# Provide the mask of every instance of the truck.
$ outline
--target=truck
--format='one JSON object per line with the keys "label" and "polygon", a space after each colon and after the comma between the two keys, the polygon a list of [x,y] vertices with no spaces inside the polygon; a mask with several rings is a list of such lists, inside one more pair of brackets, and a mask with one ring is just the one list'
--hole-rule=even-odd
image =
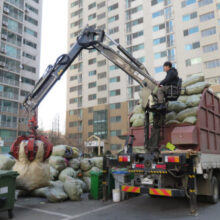
{"label": "truck", "polygon": [[[149,124],[149,114],[150,110],[147,110],[145,116],[145,126],[141,127],[130,127],[128,133],[124,150],[114,158],[106,157],[104,160],[104,170],[105,174],[103,180],[106,184],[106,178],[112,167],[123,168],[127,168],[129,173],[133,173],[135,178],[131,181],[128,177],[120,187],[121,191],[127,193],[135,193],[139,194],[144,193],[148,194],[152,197],[158,196],[173,197],[185,197],[189,198],[190,204],[190,213],[197,216],[197,199],[214,204],[218,202],[219,198],[220,176],[220,101],[218,97],[212,93],[212,91],[207,88],[203,91],[197,112],[197,121],[195,125],[187,124],[180,124],[164,125],[161,127],[160,138],[157,143],[157,149],[151,148],[152,142],[151,140],[153,127]],[[164,146],[169,142],[176,146],[177,150],[159,150]],[[134,153],[135,147],[145,146],[148,152],[144,153]],[[105,191],[105,183],[103,187],[104,196],[103,199],[106,199]]]}
{"label": "truck", "polygon": [[[141,128],[136,128],[130,127],[129,133],[126,137],[124,150],[114,158],[106,156],[103,160],[103,199],[107,199],[107,179],[112,167],[123,167],[128,169],[130,173],[134,174],[132,181],[120,186],[123,192],[146,193],[152,196],[186,196],[190,199],[191,213],[195,214],[197,210],[196,205],[197,195],[202,195],[210,202],[215,203],[218,201],[220,174],[220,152],[219,148],[220,136],[220,103],[218,98],[209,90],[205,90],[202,96],[200,105],[197,112],[198,118],[196,126],[185,125],[165,126],[165,117],[167,110],[166,108],[158,109],[158,97],[154,94],[154,90],[159,88],[158,82],[150,75],[145,66],[134,57],[121,45],[115,41],[103,30],[97,30],[91,27],[85,27],[79,35],[75,44],[73,44],[69,52],[58,57],[54,65],[49,65],[42,77],[39,79],[32,91],[28,94],[23,103],[28,115],[33,115],[29,122],[30,136],[19,136],[11,146],[11,153],[15,158],[19,157],[19,148],[21,141],[25,140],[27,144],[25,149],[25,153],[30,161],[34,161],[38,149],[35,143],[38,139],[45,143],[45,160],[51,155],[52,147],[46,137],[42,136],[37,133],[37,116],[36,112],[39,105],[53,87],[65,73],[69,67],[80,54],[82,50],[96,50],[138,83],[141,87],[140,95],[142,99],[141,104],[145,111],[145,126]],[[177,83],[168,87],[165,95],[166,99],[165,102],[167,107],[168,101],[177,100],[181,93],[181,87],[182,81],[180,78]],[[178,146],[178,151],[161,151],[160,148],[166,142],[170,142]],[[146,153],[137,153],[133,152],[134,146],[145,146]],[[149,122],[149,116],[152,111],[154,115],[152,127]],[[105,40],[111,41],[111,45],[115,46],[116,50],[106,45]],[[154,105],[149,102],[149,98],[152,94]]]}

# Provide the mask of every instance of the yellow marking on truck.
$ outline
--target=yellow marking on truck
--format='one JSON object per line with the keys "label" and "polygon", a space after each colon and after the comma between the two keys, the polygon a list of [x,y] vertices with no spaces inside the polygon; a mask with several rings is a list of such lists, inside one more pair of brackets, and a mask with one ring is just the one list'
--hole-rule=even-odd
{"label": "yellow marking on truck", "polygon": [[122,191],[126,192],[139,193],[140,193],[140,187],[130,186],[123,185],[121,189],[122,189]]}
{"label": "yellow marking on truck", "polygon": [[149,173],[154,174],[167,174],[167,171],[149,171]]}
{"label": "yellow marking on truck", "polygon": [[171,197],[172,195],[172,191],[168,189],[164,189],[150,188],[149,191],[150,196],[151,195],[166,196]]}
{"label": "yellow marking on truck", "polygon": [[58,75],[59,77],[63,71],[63,69],[62,69],[57,73]]}
{"label": "yellow marking on truck", "polygon": [[189,192],[193,193],[197,191],[193,189],[191,189],[190,188]]}
{"label": "yellow marking on truck", "polygon": [[195,175],[190,175],[187,177],[191,178],[195,178]]}

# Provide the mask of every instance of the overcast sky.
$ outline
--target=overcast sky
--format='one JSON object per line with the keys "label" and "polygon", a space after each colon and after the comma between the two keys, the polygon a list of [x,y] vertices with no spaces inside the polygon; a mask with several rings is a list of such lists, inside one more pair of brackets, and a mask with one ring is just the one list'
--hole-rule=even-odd
{"label": "overcast sky", "polygon": [[[54,64],[58,56],[62,54],[67,52],[67,0],[44,0],[43,3],[42,33],[41,58],[40,72],[40,76],[43,74],[46,68],[50,64]],[[58,82],[46,97],[41,103],[39,109],[39,126],[41,129],[48,130],[52,129],[52,122],[55,117],[60,116],[60,128],[63,133],[65,132],[66,96],[66,75],[63,75],[62,79]]]}

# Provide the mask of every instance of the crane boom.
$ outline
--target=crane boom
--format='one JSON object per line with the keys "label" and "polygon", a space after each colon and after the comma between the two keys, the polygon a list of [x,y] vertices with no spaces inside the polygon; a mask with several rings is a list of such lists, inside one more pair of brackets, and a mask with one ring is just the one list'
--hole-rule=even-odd
{"label": "crane boom", "polygon": [[[68,68],[74,61],[78,56],[83,49],[95,49],[105,56],[109,60],[121,69],[126,73],[132,78],[140,84],[140,86],[147,90],[146,94],[150,94],[156,86],[158,86],[156,81],[152,78],[145,68],[142,63],[141,63],[125,50],[121,45],[117,43],[113,40],[102,30],[96,30],[90,27],[86,27],[80,34],[77,38],[77,42],[73,45],[68,54],[65,54],[58,57],[54,65],[49,65],[45,73],[39,80],[32,91],[25,99],[23,104],[28,112],[34,111],[38,106],[51,89],[62,76]],[[116,45],[118,49],[125,56],[123,56],[108,46],[103,44],[105,37],[109,39]]]}

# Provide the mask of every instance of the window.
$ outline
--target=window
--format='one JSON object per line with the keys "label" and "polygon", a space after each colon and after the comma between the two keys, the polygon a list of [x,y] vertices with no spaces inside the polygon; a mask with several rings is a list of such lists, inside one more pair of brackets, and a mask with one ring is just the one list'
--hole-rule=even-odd
{"label": "window", "polygon": [[25,15],[25,20],[32,24],[36,26],[38,26],[38,21],[34,19],[29,16]]}
{"label": "window", "polygon": [[187,44],[184,46],[185,50],[191,50],[195,49],[200,48],[200,42],[193,42],[195,43]]}
{"label": "window", "polygon": [[211,44],[203,46],[203,52],[206,53],[212,52],[218,50],[218,43],[215,43]]}
{"label": "window", "polygon": [[26,9],[27,9],[36,14],[38,14],[38,9],[34,8],[34,7],[26,3],[25,5]]}
{"label": "window", "polygon": [[96,82],[92,82],[88,84],[88,88],[92,88],[96,87]]}
{"label": "window", "polygon": [[143,10],[143,6],[141,5],[138,6],[134,8],[128,9],[126,12],[126,19],[129,20],[131,19],[131,15],[136,13],[142,10]]}
{"label": "window", "polygon": [[110,91],[110,96],[116,96],[120,95],[120,89],[116,90],[114,90]]}
{"label": "window", "polygon": [[164,0],[151,0],[151,5],[153,6],[162,2],[164,2]]}
{"label": "window", "polygon": [[88,121],[88,125],[93,125],[93,120],[91,119],[89,120]]}
{"label": "window", "polygon": [[213,0],[199,0],[198,3],[199,3],[199,7],[202,7],[209,4],[213,3]]}
{"label": "window", "polygon": [[110,29],[109,30],[109,34],[113,34],[119,32],[119,27],[118,26]]}
{"label": "window", "polygon": [[93,107],[89,107],[91,108],[88,108],[88,112],[91,113],[93,112]]}
{"label": "window", "polygon": [[32,60],[36,60],[36,56],[34,56],[25,52],[23,52],[23,57],[24,57],[28,58]]}
{"label": "window", "polygon": [[37,32],[30,29],[26,27],[24,27],[24,32],[32,36],[37,37]]}
{"label": "window", "polygon": [[23,70],[30,71],[28,72],[36,73],[36,68],[25,64],[23,64]]}
{"label": "window", "polygon": [[25,97],[30,93],[27,91],[21,90],[20,93],[20,95]]}
{"label": "window", "polygon": [[117,136],[121,135],[121,130],[111,130],[110,133],[111,136]]}
{"label": "window", "polygon": [[114,15],[116,16],[113,16],[109,18],[108,19],[108,23],[109,23],[119,20],[119,15]]}
{"label": "window", "polygon": [[111,65],[110,67],[109,65],[109,70],[112,71],[119,69],[119,67],[115,65]]}
{"label": "window", "polygon": [[116,76],[118,77],[114,77],[110,78],[109,82],[112,83],[116,82],[120,82],[120,76]]}
{"label": "window", "polygon": [[164,10],[160,10],[160,11],[155,12],[152,14],[152,18],[154,18],[164,15]]}
{"label": "window", "polygon": [[4,50],[4,52],[7,56],[12,57],[18,59],[20,59],[21,51],[21,50],[16,47],[6,44],[2,42],[0,48],[1,46],[1,50]]}
{"label": "window", "polygon": [[83,9],[80,9],[76,11],[72,13],[71,12],[71,17],[77,16],[82,17],[82,15]]}
{"label": "window", "polygon": [[[80,28],[81,28],[83,24],[83,20],[81,19],[79,19],[79,20],[70,24],[70,26],[71,28],[79,26],[77,27]],[[78,33],[78,32],[77,31],[77,33]]]}
{"label": "window", "polygon": [[115,104],[110,104],[110,108],[111,110],[120,109],[121,108],[121,104],[119,103],[113,103]]}
{"label": "window", "polygon": [[75,122],[69,122],[69,127],[77,127],[78,125],[78,121],[73,121]]}
{"label": "window", "polygon": [[34,1],[35,3],[39,3],[39,0],[31,0]]}
{"label": "window", "polygon": [[24,39],[23,42],[23,44],[33,48],[36,49],[37,48],[37,44],[28,40]]}
{"label": "window", "polygon": [[99,136],[101,138],[106,138],[107,136],[108,131],[108,127],[107,110],[102,110],[98,111],[94,111],[93,116],[93,129],[94,135]]}
{"label": "window", "polygon": [[166,37],[160,37],[162,38],[155,39],[153,40],[153,44],[156,45],[158,45],[166,42]]}
{"label": "window", "polygon": [[94,2],[90,4],[89,3],[88,8],[89,10],[95,7],[96,7],[96,2]]}
{"label": "window", "polygon": [[8,14],[8,16],[12,17],[22,22],[23,20],[23,12],[10,5],[5,2],[3,8],[7,10],[8,8],[8,12],[6,13],[4,9],[3,11],[2,9],[3,13]]}
{"label": "window", "polygon": [[98,61],[97,66],[100,67],[106,65],[106,60],[101,60],[103,61]]}
{"label": "window", "polygon": [[185,15],[183,15],[182,19],[184,22],[187,21],[191,20],[195,18],[197,18],[197,12],[195,12]]}
{"label": "window", "polygon": [[220,60],[218,59],[214,60],[213,60],[206,62],[205,63],[205,67],[208,69],[215,68],[220,66]]}
{"label": "window", "polygon": [[109,12],[114,10],[118,8],[118,3],[114,4],[108,7],[108,10]]}
{"label": "window", "polygon": [[107,98],[105,97],[103,98],[99,98],[98,100],[98,104],[103,104],[107,103]]}
{"label": "window", "polygon": [[138,61],[142,63],[146,62],[145,61],[145,57],[141,57],[136,59],[138,60]]}
{"label": "window", "polygon": [[144,49],[144,43],[136,45],[135,46],[129,47],[126,49],[131,53],[136,52],[136,51]]}
{"label": "window", "polygon": [[105,1],[102,2],[98,4],[97,5],[98,10],[99,9],[105,6]]}
{"label": "window", "polygon": [[88,20],[91,20],[96,18],[96,13],[94,13],[88,16]]}
{"label": "window", "polygon": [[184,0],[181,2],[181,6],[184,7],[185,7],[192,4],[196,3],[196,0]]}
{"label": "window", "polygon": [[172,32],[173,32],[173,21],[167,21],[166,24],[166,31],[167,33]]}
{"label": "window", "polygon": [[96,58],[93,58],[89,60],[88,63],[90,65],[94,64],[95,62],[96,64]]}
{"label": "window", "polygon": [[117,150],[121,150],[122,148],[121,144],[111,144],[110,147],[111,150],[113,151]]}
{"label": "window", "polygon": [[89,76],[95,76],[96,74],[96,70],[92,70],[94,71],[89,71]]}
{"label": "window", "polygon": [[202,37],[205,37],[210,36],[216,34],[216,27],[211,27],[213,28],[209,28],[205,30],[202,30],[201,33]]}
{"label": "window", "polygon": [[165,23],[164,23],[157,25],[153,26],[153,32],[156,32],[165,28]]}
{"label": "window", "polygon": [[78,98],[73,98],[69,100],[70,105],[71,104],[76,103],[78,102]]}
{"label": "window", "polygon": [[97,26],[97,29],[101,29],[102,30],[106,29],[106,25],[104,24]]}
{"label": "window", "polygon": [[217,9],[220,10],[220,3],[217,4]]}
{"label": "window", "polygon": [[27,84],[35,86],[33,85],[35,85],[35,81],[31,79],[23,77],[21,77],[21,82]]}
{"label": "window", "polygon": [[194,27],[187,29],[183,31],[184,36],[192,35],[193,34],[198,32],[199,30],[200,29],[196,26],[197,27]]}
{"label": "window", "polygon": [[103,72],[101,73],[98,74],[98,79],[106,78],[106,72]]}
{"label": "window", "polygon": [[99,86],[98,87],[98,91],[106,91],[107,90],[107,86],[105,85],[101,85]]}
{"label": "window", "polygon": [[134,20],[127,23],[126,26],[126,31],[129,32],[130,32],[132,27],[137,25],[143,23],[143,18],[139,18],[139,19]]}
{"label": "window", "polygon": [[201,15],[200,16],[200,22],[204,22],[212,19],[215,17],[214,11]]}
{"label": "window", "polygon": [[160,67],[155,67],[155,73],[158,73],[163,72],[163,66],[158,66]]}
{"label": "window", "polygon": [[88,96],[88,99],[89,101],[97,99],[96,98],[96,94],[92,94]]}
{"label": "window", "polygon": [[73,81],[78,79],[78,76],[71,76],[70,79],[70,81]]}
{"label": "window", "polygon": [[199,57],[195,58],[187,59],[185,62],[187,67],[190,66],[197,64],[203,63],[202,62],[202,61],[201,57]]}
{"label": "window", "polygon": [[121,116],[115,116],[110,118],[111,123],[117,123],[121,121]]}
{"label": "window", "polygon": [[97,16],[98,21],[99,20],[102,19],[106,17],[106,13],[104,12],[100,14]]}
{"label": "window", "polygon": [[162,58],[167,56],[167,51],[161,51],[163,52],[156,53],[154,54],[154,58],[157,59]]}

